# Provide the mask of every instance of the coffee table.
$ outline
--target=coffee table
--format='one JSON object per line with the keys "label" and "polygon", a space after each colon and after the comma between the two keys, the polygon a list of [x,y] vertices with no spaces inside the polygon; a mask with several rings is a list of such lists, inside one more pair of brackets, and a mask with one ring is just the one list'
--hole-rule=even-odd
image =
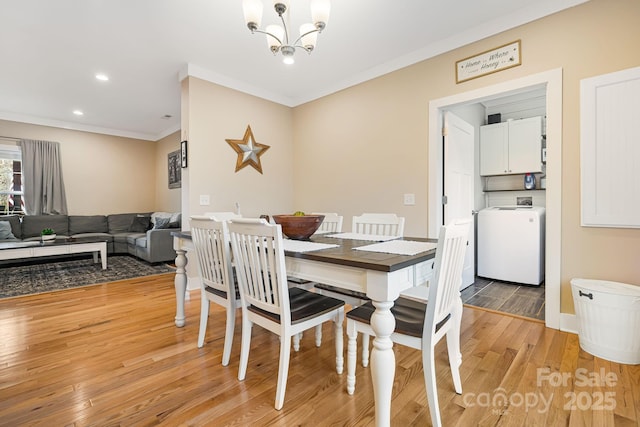
{"label": "coffee table", "polygon": [[0,242],[0,260],[5,260],[29,258],[57,255],[88,253],[93,253],[93,257],[94,263],[98,263],[98,256],[99,254],[103,270],[107,269],[107,240],[92,238],[59,239],[48,241]]}

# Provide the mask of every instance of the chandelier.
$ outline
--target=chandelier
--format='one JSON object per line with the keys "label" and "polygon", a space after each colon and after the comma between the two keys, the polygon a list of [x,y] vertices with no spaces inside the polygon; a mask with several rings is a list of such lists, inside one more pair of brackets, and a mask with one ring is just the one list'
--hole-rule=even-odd
{"label": "chandelier", "polygon": [[262,0],[243,0],[243,11],[247,26],[252,33],[261,33],[266,35],[268,45],[274,56],[281,52],[284,64],[294,64],[295,49],[302,49],[309,53],[315,48],[318,34],[324,29],[329,18],[330,0],[311,0],[310,6],[313,23],[305,23],[301,25],[299,30],[300,34],[298,38],[292,41],[290,34],[289,15],[288,11],[289,5],[289,0],[273,0],[274,9],[281,21],[282,25],[268,25],[264,30],[260,29],[263,7]]}

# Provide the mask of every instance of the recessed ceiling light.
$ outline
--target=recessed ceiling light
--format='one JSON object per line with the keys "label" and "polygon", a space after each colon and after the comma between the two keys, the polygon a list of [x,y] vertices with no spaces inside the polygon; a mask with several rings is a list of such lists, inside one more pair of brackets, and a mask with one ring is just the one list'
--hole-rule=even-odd
{"label": "recessed ceiling light", "polygon": [[81,116],[84,114],[81,110],[74,110],[73,113],[74,115]]}
{"label": "recessed ceiling light", "polygon": [[95,75],[95,78],[101,81],[108,81],[109,79],[110,78],[106,75],[101,73]]}

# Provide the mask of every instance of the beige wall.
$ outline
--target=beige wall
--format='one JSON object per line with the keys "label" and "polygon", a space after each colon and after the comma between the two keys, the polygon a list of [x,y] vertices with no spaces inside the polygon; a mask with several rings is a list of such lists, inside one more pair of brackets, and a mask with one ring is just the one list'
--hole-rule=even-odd
{"label": "beige wall", "polygon": [[[190,76],[182,82],[182,138],[188,140],[188,168],[183,169],[183,215],[201,214],[208,211],[235,211],[235,202],[239,203],[244,216],[289,212],[293,211],[293,190],[294,182],[292,169],[293,159],[292,113],[290,108],[213,84]],[[270,146],[261,159],[263,175],[250,165],[235,173],[235,167],[238,156],[225,139],[242,139],[249,124],[257,142]],[[199,203],[200,195],[210,195],[210,205],[202,207]]]}
{"label": "beige wall", "polygon": [[62,158],[62,165],[69,213],[74,215],[93,214],[104,214],[156,210],[155,202],[156,196],[156,146],[155,142],[35,125],[0,120],[0,135],[11,137],[55,141],[60,143]]}
{"label": "beige wall", "polygon": [[167,212],[181,212],[181,188],[168,189],[168,154],[172,152],[180,149],[180,130],[156,142],[155,168],[156,172],[155,191],[155,210]]}
{"label": "beige wall", "polygon": [[[428,101],[561,67],[563,72],[562,274],[561,312],[573,313],[569,280],[574,277],[603,278],[640,285],[640,229],[584,228],[580,226],[579,87],[580,79],[640,65],[640,3],[636,0],[593,0],[585,4],[464,47],[294,109],[295,171],[295,205],[303,209],[341,212],[347,218],[365,211],[390,211],[406,216],[406,235],[423,236],[427,234]],[[455,83],[455,61],[519,39],[521,40],[522,65],[517,67],[460,84]],[[407,207],[402,205],[402,193],[416,193],[416,205]]]}

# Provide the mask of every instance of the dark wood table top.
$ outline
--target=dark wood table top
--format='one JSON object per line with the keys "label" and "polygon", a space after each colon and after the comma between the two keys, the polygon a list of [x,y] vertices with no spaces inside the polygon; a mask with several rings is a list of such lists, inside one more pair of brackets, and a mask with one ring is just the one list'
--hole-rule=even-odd
{"label": "dark wood table top", "polygon": [[[286,256],[303,259],[330,263],[352,267],[387,272],[391,272],[435,258],[435,249],[414,255],[402,255],[355,250],[353,248],[374,244],[380,242],[337,238],[332,238],[325,235],[313,235],[309,240],[313,242],[339,245],[338,247],[306,252],[293,252],[285,251]],[[170,233],[175,237],[191,239],[191,234],[187,231],[177,231]],[[436,239],[405,237],[399,240],[417,241],[437,243]]]}
{"label": "dark wood table top", "polygon": [[[325,262],[352,267],[387,272],[392,272],[431,259],[435,257],[435,249],[415,255],[402,255],[355,250],[353,248],[374,244],[379,242],[328,237],[321,235],[312,235],[310,241],[319,243],[334,244],[338,244],[340,247],[324,249],[319,251],[303,252],[284,252],[288,256],[303,259]],[[406,237],[398,240],[429,242],[436,243],[437,239],[416,238]]]}

